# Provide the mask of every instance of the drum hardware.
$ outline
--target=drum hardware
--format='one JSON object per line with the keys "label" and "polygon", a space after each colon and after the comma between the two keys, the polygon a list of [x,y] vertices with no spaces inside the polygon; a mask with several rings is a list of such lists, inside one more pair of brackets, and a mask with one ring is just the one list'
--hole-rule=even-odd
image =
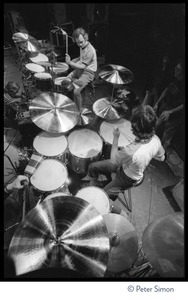
{"label": "drum hardware", "polygon": [[74,127],[77,123],[78,119],[78,111],[75,103],[70,99],[66,96],[58,93],[54,93],[50,92],[51,93],[43,93],[38,96],[32,100],[29,109],[32,121],[40,128],[45,131],[52,133],[63,133],[68,131]]}
{"label": "drum hardware", "polygon": [[105,215],[105,214],[109,213],[110,209],[109,198],[106,192],[101,189],[97,187],[91,186],[87,187],[85,187],[78,191],[76,195],[74,196],[81,198],[86,201],[88,202],[96,208],[101,215]]}
{"label": "drum hardware", "polygon": [[102,147],[103,145],[102,140],[98,134],[94,131],[89,129],[79,129],[81,130],[76,130],[71,132],[68,137],[69,159],[69,165],[72,170],[77,173],[86,173],[87,171],[88,165],[93,161],[94,161],[98,160],[102,152]]}
{"label": "drum hardware", "polygon": [[108,262],[107,267],[107,271],[112,272],[120,272],[127,269],[131,267],[132,264],[137,256],[138,250],[138,237],[135,229],[131,223],[124,217],[118,214],[113,214],[109,214],[103,215],[103,218],[108,230],[110,242],[110,250]]}
{"label": "drum hardware", "polygon": [[103,218],[93,206],[83,199],[71,196],[60,196],[52,199],[45,200],[36,206],[28,213],[23,221],[18,226],[11,241],[8,252],[8,256],[13,259],[17,276],[24,274],[28,272],[45,268],[66,268],[80,272],[88,277],[103,277],[105,272],[108,261],[109,245],[108,233]]}
{"label": "drum hardware", "polygon": [[170,278],[177,277],[179,278],[184,277],[184,218],[183,213],[177,212],[157,219],[151,222],[146,228],[143,234],[142,239],[142,244],[145,255],[147,259],[160,276]]}

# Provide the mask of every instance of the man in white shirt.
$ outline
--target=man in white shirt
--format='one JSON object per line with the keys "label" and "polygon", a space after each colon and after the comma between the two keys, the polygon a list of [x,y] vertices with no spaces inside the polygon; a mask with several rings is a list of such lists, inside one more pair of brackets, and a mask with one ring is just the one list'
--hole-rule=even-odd
{"label": "man in white shirt", "polygon": [[141,105],[132,110],[131,123],[133,133],[136,137],[134,141],[121,150],[118,149],[118,141],[120,133],[119,129],[115,127],[113,134],[114,136],[111,151],[110,159],[94,162],[89,165],[88,172],[88,176],[90,179],[90,185],[96,185],[97,180],[100,173],[109,177],[108,174],[115,172],[116,174],[114,179],[104,187],[104,189],[112,200],[116,200],[119,193],[133,186],[142,180],[145,170],[147,166],[153,158],[160,161],[165,161],[165,152],[160,140],[154,133],[156,121],[156,114],[152,107]]}
{"label": "man in white shirt", "polygon": [[73,89],[74,87],[74,100],[80,110],[82,107],[82,101],[81,92],[84,87],[90,82],[94,80],[95,73],[97,70],[97,58],[96,51],[89,41],[88,40],[88,35],[83,28],[77,28],[73,33],[73,41],[77,43],[77,44],[80,48],[80,57],[71,60],[71,58],[67,53],[65,60],[68,65],[74,69],[67,77],[72,80],[70,81],[73,83],[69,86],[69,90]]}

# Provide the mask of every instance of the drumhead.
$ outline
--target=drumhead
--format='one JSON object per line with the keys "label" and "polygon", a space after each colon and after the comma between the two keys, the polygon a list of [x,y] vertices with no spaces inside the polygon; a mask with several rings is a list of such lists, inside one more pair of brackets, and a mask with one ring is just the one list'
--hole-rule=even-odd
{"label": "drumhead", "polygon": [[41,66],[33,63],[29,63],[25,65],[26,68],[31,71],[35,73],[44,72],[45,71],[44,67]]}
{"label": "drumhead", "polygon": [[124,119],[120,119],[120,120],[113,122],[109,122],[103,121],[100,127],[100,134],[104,140],[106,142],[112,145],[113,139],[113,129],[116,127],[118,127],[120,131],[120,134],[118,144],[119,147],[124,147],[131,143],[135,140],[135,136],[132,132],[131,127],[132,129],[130,121]]}
{"label": "drumhead", "polygon": [[33,174],[30,179],[31,184],[38,190],[45,192],[46,191],[53,191],[57,190],[64,184],[68,177],[67,169],[65,165],[59,161],[54,159],[44,159]]}
{"label": "drumhead", "polygon": [[67,147],[67,139],[64,135],[60,134],[50,133],[44,131],[35,137],[33,144],[34,149],[40,154],[42,155],[51,157],[56,156],[63,154]]}
{"label": "drumhead", "polygon": [[64,63],[59,63],[59,62],[52,68],[50,69],[56,74],[66,72],[69,68],[68,64]]}
{"label": "drumhead", "polygon": [[103,215],[109,213],[110,207],[108,195],[101,189],[97,187],[89,186],[91,187],[86,187],[80,190],[75,196],[83,199],[84,200],[85,200],[95,207],[101,215]]}
{"label": "drumhead", "polygon": [[81,158],[89,158],[94,157],[100,153],[102,149],[103,144],[102,140],[98,134],[96,132],[89,129],[83,129],[79,130],[76,130],[70,133],[69,137],[68,138],[68,143],[69,151],[74,155]]}
{"label": "drumhead", "polygon": [[61,86],[61,84],[64,80],[67,84],[68,80],[70,83],[71,81],[69,78],[65,77],[57,77],[54,82],[56,86],[57,85]]}
{"label": "drumhead", "polygon": [[30,57],[30,60],[35,63],[35,62],[46,61],[46,62],[49,61],[48,57],[45,55],[41,53],[38,53],[36,56],[32,57]]}
{"label": "drumhead", "polygon": [[47,73],[35,73],[34,76],[35,77],[39,79],[51,79],[52,78],[51,74]]}

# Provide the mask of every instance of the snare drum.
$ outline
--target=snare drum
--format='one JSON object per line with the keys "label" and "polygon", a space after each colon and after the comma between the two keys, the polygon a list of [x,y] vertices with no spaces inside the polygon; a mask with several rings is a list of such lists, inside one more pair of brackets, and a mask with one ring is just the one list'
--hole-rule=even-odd
{"label": "snare drum", "polygon": [[38,53],[36,56],[30,57],[30,60],[34,63],[36,63],[42,61],[47,61],[45,62],[49,61],[48,57],[45,55],[41,53]]}
{"label": "snare drum", "polygon": [[40,73],[45,71],[44,67],[41,66],[34,63],[29,63],[25,65],[26,69],[30,71],[32,73]]}
{"label": "snare drum", "polygon": [[76,197],[83,198],[81,199],[85,200],[94,206],[98,211],[101,215],[105,215],[105,214],[109,213],[110,209],[109,198],[105,191],[97,187],[91,186],[89,187],[82,188],[80,191],[79,190],[75,196]]}
{"label": "snare drum", "polygon": [[79,130],[75,130],[69,134],[68,138],[69,158],[70,168],[74,171],[78,173],[86,173],[87,171],[88,165],[92,162],[98,160],[102,152],[102,147],[103,145],[102,140],[98,134],[96,132],[89,129],[83,129]]}
{"label": "snare drum", "polygon": [[68,69],[69,69],[69,68],[68,64],[64,63],[61,63],[60,62],[56,63],[53,67],[50,68],[55,78],[60,77],[66,74]]}
{"label": "snare drum", "polygon": [[44,193],[49,192],[47,193],[54,192],[61,190],[64,188],[65,192],[67,190],[68,176],[67,168],[66,167],[63,163],[58,160],[54,159],[44,159],[37,168],[34,173],[30,178],[30,181],[33,187],[38,191]]}
{"label": "snare drum", "polygon": [[61,93],[67,95],[69,91],[68,91],[67,87],[70,85],[71,81],[72,80],[66,77],[58,77],[54,79],[55,90],[56,92]]}
{"label": "snare drum", "polygon": [[119,119],[121,120],[114,121],[109,122],[103,121],[100,127],[99,133],[102,138],[104,142],[103,151],[105,158],[109,158],[110,157],[110,153],[113,140],[113,131],[115,127],[118,127],[120,131],[120,134],[118,142],[118,148],[125,147],[131,143],[135,140],[135,136],[132,132],[131,127],[132,129],[130,121],[123,119]]}
{"label": "snare drum", "polygon": [[35,137],[33,144],[33,147],[36,151],[38,153],[46,158],[55,158],[60,160],[65,163],[68,158],[68,153],[67,146],[68,144],[67,139],[64,135],[60,134],[50,133],[44,131]]}
{"label": "snare drum", "polygon": [[35,78],[36,88],[42,91],[49,91],[52,87],[52,78],[51,74],[47,73],[35,73],[34,76]]}

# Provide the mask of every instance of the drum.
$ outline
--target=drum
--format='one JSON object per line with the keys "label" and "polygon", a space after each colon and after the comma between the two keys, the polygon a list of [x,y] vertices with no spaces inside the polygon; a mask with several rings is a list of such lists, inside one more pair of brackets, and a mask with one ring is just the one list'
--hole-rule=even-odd
{"label": "drum", "polygon": [[30,71],[32,73],[40,73],[45,71],[44,67],[41,66],[34,63],[29,63],[25,65],[26,69]]}
{"label": "drum", "polygon": [[70,168],[74,171],[78,173],[86,173],[87,171],[88,165],[92,162],[98,160],[102,152],[102,147],[103,145],[102,140],[98,134],[96,132],[89,129],[83,129],[79,130],[76,130],[70,133],[68,137],[69,159]]}
{"label": "drum", "polygon": [[105,215],[105,214],[109,213],[110,209],[109,199],[108,196],[105,191],[97,187],[91,186],[83,188],[80,190],[79,190],[75,196],[76,197],[83,198],[81,199],[85,200],[94,206],[98,211],[101,215]]}
{"label": "drum", "polygon": [[113,121],[109,122],[103,121],[100,127],[99,133],[102,138],[104,142],[103,151],[104,156],[107,160],[110,156],[110,153],[113,140],[113,131],[115,127],[118,127],[120,131],[120,134],[118,142],[118,148],[125,147],[131,143],[135,140],[135,136],[132,132],[131,127],[132,129],[130,121],[123,119],[119,119],[121,120]]}
{"label": "drum", "polygon": [[67,69],[68,71],[69,67],[66,63],[62,63],[58,62],[59,63],[55,63],[55,65],[49,69],[52,71],[52,72],[55,78],[60,77],[64,75],[64,77],[67,73]]}
{"label": "drum", "polygon": [[42,91],[49,91],[52,87],[52,78],[51,74],[47,73],[35,73],[34,76],[35,78],[36,88]]}
{"label": "drum", "polygon": [[63,95],[67,95],[69,91],[68,90],[67,88],[71,82],[71,80],[69,78],[65,77],[57,77],[56,79],[55,77],[54,84],[55,88],[55,92],[65,94]]}
{"label": "drum", "polygon": [[38,53],[36,56],[30,57],[30,60],[34,63],[36,63],[42,61],[47,61],[45,62],[49,61],[48,57],[45,55],[41,53]]}
{"label": "drum", "polygon": [[43,131],[38,135],[36,136],[33,143],[33,147],[36,151],[39,154],[45,157],[46,158],[53,158],[58,159],[64,163],[66,163],[68,156],[67,143],[68,145],[67,139],[64,135],[60,134],[50,133]]}
{"label": "drum", "polygon": [[59,191],[61,189],[62,191],[64,187],[65,192],[67,190],[68,178],[68,174],[66,166],[61,162],[59,160],[53,159],[44,159],[37,168],[33,174],[30,178],[30,181],[34,189],[43,193],[48,192],[48,193],[53,192]]}

